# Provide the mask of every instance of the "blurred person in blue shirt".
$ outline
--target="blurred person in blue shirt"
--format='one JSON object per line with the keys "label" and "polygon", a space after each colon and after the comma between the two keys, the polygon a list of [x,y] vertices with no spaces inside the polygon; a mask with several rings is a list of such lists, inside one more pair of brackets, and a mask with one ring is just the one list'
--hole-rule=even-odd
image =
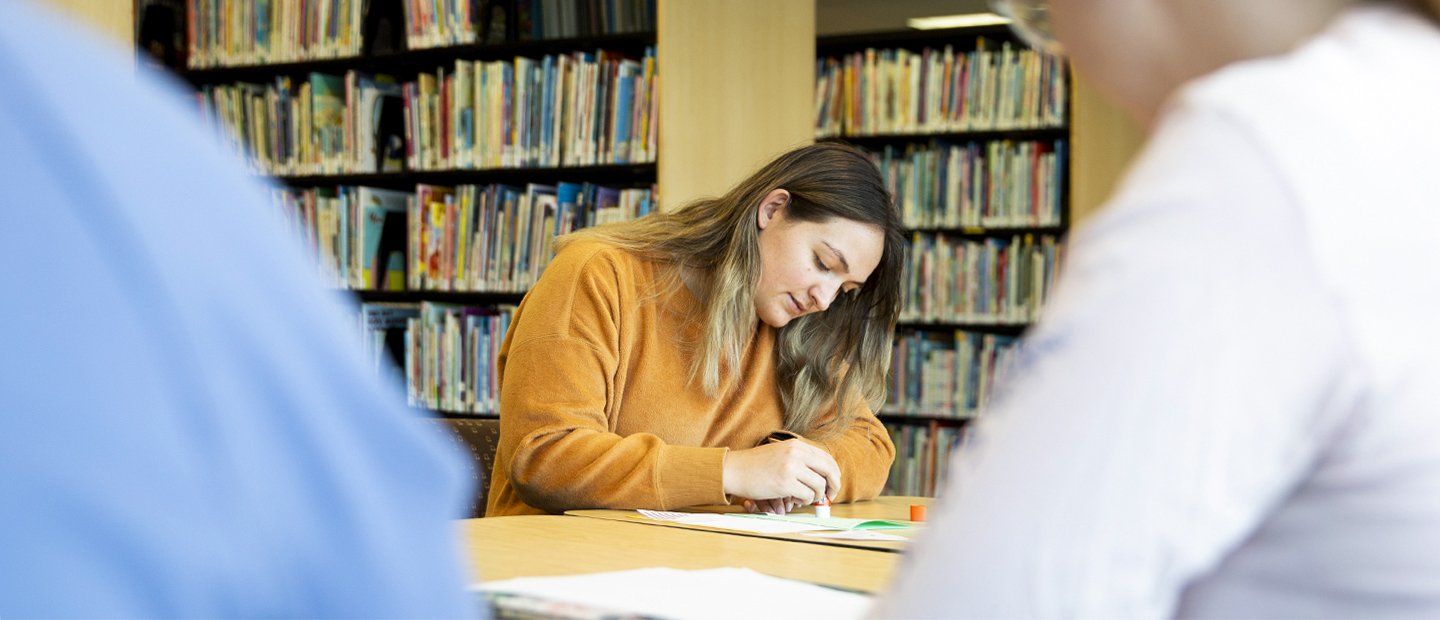
{"label": "blurred person in blue shirt", "polygon": [[6,296],[0,311],[0,617],[67,616],[461,617],[481,613],[464,591],[466,578],[454,517],[462,515],[470,492],[457,449],[406,409],[394,385],[384,384],[366,367],[341,298],[325,290],[258,184],[218,148],[175,88],[128,66],[121,52],[73,32],[57,18],[23,3],[6,2],[0,12],[0,285]]}

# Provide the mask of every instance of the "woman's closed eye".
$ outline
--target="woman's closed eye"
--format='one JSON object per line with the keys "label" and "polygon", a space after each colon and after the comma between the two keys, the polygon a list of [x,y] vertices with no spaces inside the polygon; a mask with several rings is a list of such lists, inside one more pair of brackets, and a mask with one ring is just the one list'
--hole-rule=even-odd
{"label": "woman's closed eye", "polygon": [[831,270],[823,261],[818,254],[813,254],[814,262],[817,269],[823,273],[829,273]]}

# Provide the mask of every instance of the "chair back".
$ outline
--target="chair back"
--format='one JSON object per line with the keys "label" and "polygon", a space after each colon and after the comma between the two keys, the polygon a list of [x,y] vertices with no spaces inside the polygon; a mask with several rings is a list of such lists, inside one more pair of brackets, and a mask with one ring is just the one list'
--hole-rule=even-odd
{"label": "chair back", "polygon": [[472,500],[470,517],[475,518],[483,517],[486,509],[489,479],[492,471],[499,440],[499,421],[494,419],[460,419],[449,418],[440,420],[460,443],[466,447],[472,457],[470,463],[475,482],[476,494]]}

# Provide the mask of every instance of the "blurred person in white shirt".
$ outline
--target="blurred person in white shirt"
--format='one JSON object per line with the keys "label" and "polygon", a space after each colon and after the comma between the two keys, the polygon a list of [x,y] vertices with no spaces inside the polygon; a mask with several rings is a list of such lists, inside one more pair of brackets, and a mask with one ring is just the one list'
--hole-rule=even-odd
{"label": "blurred person in white shirt", "polygon": [[1077,227],[1055,297],[1021,347],[1017,363],[957,457],[930,524],[874,613],[881,617],[1440,617],[1440,348],[1440,274],[1440,191],[1432,152],[1440,139],[1440,33],[1432,5],[1340,0],[1016,0],[996,3],[1031,43],[1069,56],[1078,75],[1090,81],[1149,128],[1149,141],[1099,214]]}

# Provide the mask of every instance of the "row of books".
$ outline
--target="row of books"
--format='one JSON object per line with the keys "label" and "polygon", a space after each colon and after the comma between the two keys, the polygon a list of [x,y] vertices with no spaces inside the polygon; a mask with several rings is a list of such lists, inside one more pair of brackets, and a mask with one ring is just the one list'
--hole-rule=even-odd
{"label": "row of books", "polygon": [[1010,363],[1017,341],[1014,337],[968,332],[957,330],[952,333],[918,330],[902,330],[897,333],[892,354],[888,400],[885,411],[900,415],[964,418],[975,417],[987,404],[996,379]]}
{"label": "row of books", "polygon": [[1009,238],[990,238],[982,240],[960,239],[941,233],[918,233],[913,233],[904,273],[901,321],[914,322],[1008,324],[1026,324],[1038,319],[1042,305],[1051,291],[1062,259],[1063,243],[1054,235],[1015,235]]}
{"label": "row of books", "polygon": [[1067,92],[1064,60],[1005,42],[996,47],[994,43],[979,37],[973,51],[958,51],[950,44],[941,49],[927,47],[918,52],[905,49],[869,49],[840,57],[818,59],[815,104],[816,131],[818,137],[899,134],[1061,127],[1066,123]]}
{"label": "row of books", "polygon": [[419,207],[409,212],[410,267],[407,280],[410,290],[522,292],[534,284],[554,253],[554,238],[580,228],[629,220],[649,214],[655,207],[654,188],[618,189],[588,184],[562,183],[555,186],[528,184],[524,189],[503,185],[463,185],[452,189],[421,185],[413,202]]}
{"label": "row of books", "polygon": [[651,31],[655,29],[656,9],[655,0],[506,0],[407,0],[405,6],[406,35],[409,48],[415,49],[474,44],[490,44],[530,40],[585,37]]}
{"label": "row of books", "polygon": [[936,427],[906,424],[891,426],[889,430],[896,452],[883,494],[905,496],[935,496],[937,492],[943,489],[951,458],[963,439],[966,429],[962,427],[942,426]]}
{"label": "row of books", "polygon": [[1056,226],[1061,225],[1067,167],[1066,140],[1013,142],[1008,140],[959,144],[933,142],[928,145],[888,146],[869,154],[884,177],[908,228],[922,228]]}
{"label": "row of books", "polygon": [[651,46],[640,60],[604,51],[544,56],[539,59],[518,57],[511,61],[477,62],[458,60],[449,70],[442,68],[432,74],[423,73],[403,87],[407,163],[414,170],[576,166],[654,162],[658,135],[655,50]]}
{"label": "row of books", "polygon": [[357,56],[361,49],[361,25],[365,0],[187,0],[188,66],[193,69]]}
{"label": "row of books", "polygon": [[274,198],[293,228],[304,237],[317,256],[321,272],[334,287],[361,290],[414,290],[522,292],[535,283],[554,252],[554,238],[584,227],[632,219],[649,213],[655,207],[653,188],[621,189],[590,184],[560,183],[553,186],[533,184],[524,187],[503,185],[445,187],[421,184],[412,192],[360,186],[273,190]]}
{"label": "row of books", "polygon": [[516,306],[506,305],[483,307],[423,302],[419,304],[363,304],[360,311],[360,324],[367,354],[378,372],[385,373],[396,367],[402,369],[408,402],[412,406],[450,412],[497,413],[499,393],[495,363]]}
{"label": "row of books", "polygon": [[202,114],[211,124],[222,128],[222,140],[235,152],[244,157],[258,174],[283,175],[395,172],[403,169],[405,149],[404,111],[401,85],[388,75],[373,75],[353,70],[340,75],[311,72],[307,79],[297,84],[288,77],[279,77],[269,84],[241,83],[203,86],[196,94]]}
{"label": "row of books", "polygon": [[654,48],[640,61],[602,51],[491,62],[456,61],[453,70],[419,74],[415,81],[400,83],[391,77],[352,70],[340,75],[313,72],[300,84],[282,76],[267,84],[242,83],[206,86],[196,93],[203,117],[222,128],[223,139],[259,173],[274,175],[356,174],[420,170],[574,166],[654,162],[658,132]]}
{"label": "row of books", "polygon": [[414,193],[387,189],[359,186],[340,186],[324,188],[293,189],[273,188],[272,198],[292,228],[302,236],[315,254],[321,273],[333,287],[363,290],[404,290],[406,267],[406,218]]}

